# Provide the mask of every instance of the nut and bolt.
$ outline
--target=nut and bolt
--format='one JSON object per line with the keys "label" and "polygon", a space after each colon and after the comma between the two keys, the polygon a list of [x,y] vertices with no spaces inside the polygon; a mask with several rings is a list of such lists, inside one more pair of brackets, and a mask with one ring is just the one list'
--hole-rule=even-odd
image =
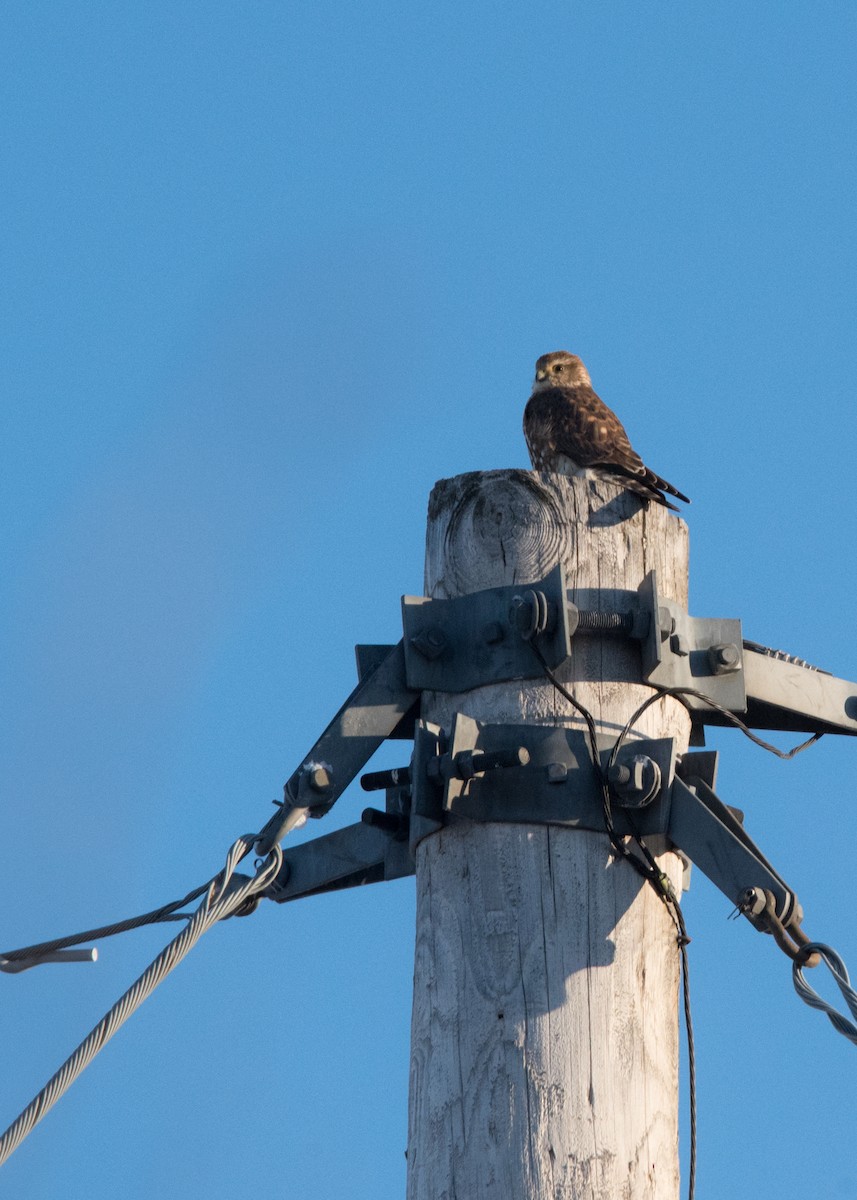
{"label": "nut and bolt", "polygon": [[327,791],[331,786],[331,774],[327,768],[321,765],[310,768],[307,774],[307,781],[310,788],[314,791],[320,793]]}
{"label": "nut and bolt", "polygon": [[739,911],[748,916],[758,916],[764,912],[767,901],[767,897],[764,890],[758,887],[750,887],[745,889],[740,898],[737,905]]}
{"label": "nut and bolt", "polygon": [[425,658],[429,660],[437,660],[448,647],[448,640],[442,629],[436,626],[428,626],[411,639],[411,645]]}
{"label": "nut and bolt", "polygon": [[608,780],[616,792],[628,807],[642,807],[654,799],[661,787],[661,772],[657,763],[647,756],[640,754],[624,761],[615,763],[608,769]]}
{"label": "nut and bolt", "polygon": [[739,647],[732,643],[712,645],[708,650],[708,658],[714,675],[720,675],[735,672],[740,668],[741,658]]}
{"label": "nut and bolt", "polygon": [[679,656],[684,657],[689,655],[692,647],[690,642],[685,633],[677,632],[670,635],[670,648],[673,653]]}
{"label": "nut and bolt", "polygon": [[556,609],[544,592],[532,588],[520,595],[513,597],[510,613],[510,621],[524,640],[530,640],[534,637],[552,630],[556,622]]}

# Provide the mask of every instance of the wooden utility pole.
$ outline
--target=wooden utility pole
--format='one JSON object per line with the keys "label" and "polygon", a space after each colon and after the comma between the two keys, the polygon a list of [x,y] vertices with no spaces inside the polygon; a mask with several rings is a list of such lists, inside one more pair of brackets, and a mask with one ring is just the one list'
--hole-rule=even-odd
{"label": "wooden utility pole", "polygon": [[[408,1143],[408,1200],[678,1200],[678,953],[675,927],[660,897],[627,863],[616,858],[605,833],[548,825],[457,822],[425,838],[417,849],[417,916]],[[637,588],[649,570],[656,569],[660,594],[686,606],[688,541],[686,525],[657,503],[642,511],[639,501],[609,484],[519,471],[495,471],[461,476],[436,485],[429,503],[425,593],[432,598],[455,597],[486,588],[537,581],[562,561],[574,603],[587,608],[615,609],[619,592]],[[640,683],[639,647],[628,638],[576,637],[571,658],[559,677],[594,715],[598,729],[616,735],[652,689]],[[581,718],[546,678],[487,685],[462,694],[424,693],[422,716],[449,729],[456,710],[487,722],[581,727]],[[679,702],[668,697],[647,709],[632,736],[674,737],[679,754],[687,747],[690,719]],[[653,848],[679,894],[682,862],[662,844]]]}

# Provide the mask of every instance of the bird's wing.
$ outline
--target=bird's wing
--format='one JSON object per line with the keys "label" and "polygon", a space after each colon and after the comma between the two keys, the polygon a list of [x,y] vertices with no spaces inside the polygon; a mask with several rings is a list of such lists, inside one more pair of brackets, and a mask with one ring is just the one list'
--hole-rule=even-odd
{"label": "bird's wing", "polygon": [[606,462],[592,464],[597,468],[603,468],[605,472],[610,471],[618,477],[626,478],[641,485],[640,490],[644,490],[671,508],[676,508],[665,501],[660,493],[665,492],[688,504],[692,501],[688,497],[663,478],[642,463],[638,456],[633,455],[640,463],[640,469],[631,469],[622,463],[611,460]]}
{"label": "bird's wing", "polygon": [[663,502],[662,490],[688,503],[686,496],[647,467],[632,447],[622,423],[591,387],[582,387],[545,389],[532,395],[525,412],[525,428],[530,442],[534,438],[543,446],[548,445],[555,455],[565,455],[581,468],[600,469],[641,485],[639,491]]}
{"label": "bird's wing", "polygon": [[643,473],[645,468],[631,446],[621,422],[590,387],[544,389],[532,395],[525,411],[525,429],[538,435],[554,453],[568,457],[581,468],[609,463],[622,466],[631,474]]}

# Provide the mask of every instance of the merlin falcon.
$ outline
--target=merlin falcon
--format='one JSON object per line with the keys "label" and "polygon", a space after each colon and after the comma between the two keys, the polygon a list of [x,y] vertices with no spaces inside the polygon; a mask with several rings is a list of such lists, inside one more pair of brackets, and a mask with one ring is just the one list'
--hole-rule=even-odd
{"label": "merlin falcon", "polygon": [[648,501],[654,500],[668,508],[678,511],[666,498],[665,493],[687,503],[689,498],[646,466],[634,450],[620,421],[593,390],[590,377],[580,358],[565,351],[555,351],[538,358],[532,393],[524,411],[523,429],[534,470],[609,480]]}

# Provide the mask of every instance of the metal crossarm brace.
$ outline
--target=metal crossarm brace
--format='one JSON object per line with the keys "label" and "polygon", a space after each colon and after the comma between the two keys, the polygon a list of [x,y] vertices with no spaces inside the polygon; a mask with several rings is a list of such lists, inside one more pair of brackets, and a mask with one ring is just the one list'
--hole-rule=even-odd
{"label": "metal crossarm brace", "polygon": [[[787,656],[765,651],[745,642],[743,658],[747,705],[746,722],[753,727],[798,731],[857,735],[857,684],[792,660]],[[717,714],[711,714],[710,723],[717,722]]]}
{"label": "metal crossarm brace", "polygon": [[[548,823],[602,830],[605,822],[595,792],[591,760],[585,737],[575,730],[539,726],[483,725],[459,713],[448,736],[429,723],[417,721],[415,753],[404,784],[387,790],[387,814],[367,810],[363,821],[286,851],[281,871],[265,893],[277,902],[413,875],[416,843],[451,819]],[[626,746],[618,762],[639,760],[656,764],[662,785],[648,800],[614,794],[613,814],[616,830],[649,836],[660,831],[755,923],[741,902],[751,888],[771,893],[777,916],[784,926],[797,926],[803,916],[797,898],[748,835],[735,812],[724,804],[713,791],[717,755],[712,752],[688,752],[676,763],[671,739],[638,739]],[[501,770],[455,772],[452,764],[477,748],[495,755],[512,747],[527,751],[516,764]],[[611,739],[605,739],[602,762],[606,765]],[[447,772],[430,770],[447,763]]]}
{"label": "metal crossarm brace", "polygon": [[707,783],[698,777],[683,779],[677,775],[672,784],[669,820],[667,830],[668,838],[738,907],[746,891],[755,887],[771,892],[775,898],[777,915],[784,925],[799,923],[802,915],[795,893],[787,886],[746,832],[732,810],[721,801]]}
{"label": "metal crossarm brace", "polygon": [[728,718],[707,699],[754,727],[857,735],[857,685],[815,669],[794,658],[744,640],[739,619],[691,617],[681,605],[659,594],[655,571],[648,574],[637,591],[613,593],[615,610],[605,611],[599,594],[588,589],[569,590],[560,565],[535,583],[489,589],[450,599],[405,596],[402,603],[407,684],[416,690],[463,691],[494,682],[537,677],[543,670],[529,643],[534,637],[549,666],[556,669],[570,654],[574,638],[587,635],[628,637],[640,643],[641,680],[659,688],[692,689],[700,695],[683,694],[683,702],[692,710],[696,724],[729,724]]}
{"label": "metal crossarm brace", "polygon": [[403,645],[400,641],[361,680],[284,787],[284,805],[262,830],[255,846],[258,855],[267,854],[293,824],[296,809],[314,818],[325,815],[378,748],[418,706],[420,694],[406,683]]}
{"label": "metal crossarm brace", "polygon": [[400,878],[415,873],[406,841],[397,840],[381,830],[364,823],[357,823],[312,840],[284,852],[282,867],[264,894],[269,898],[280,903],[325,892]]}
{"label": "metal crossarm brace", "polygon": [[[534,584],[489,589],[450,600],[403,597],[404,639],[394,646],[358,646],[359,683],[285,785],[283,804],[262,830],[254,848],[263,856],[304,817],[325,815],[386,738],[416,736],[412,769],[414,789],[409,831],[411,856],[419,840],[442,825],[450,810],[474,820],[535,820],[602,827],[592,785],[592,767],[584,737],[561,730],[507,728],[510,744],[487,749],[525,752],[533,761],[462,787],[452,777],[440,791],[424,779],[439,754],[465,755],[482,742],[477,724],[459,714],[449,736],[417,719],[422,690],[462,691],[501,680],[537,677],[543,669],[529,642],[537,637],[540,653],[552,668],[567,660],[576,636],[615,634],[639,641],[642,679],[657,688],[691,688],[757,727],[857,735],[857,685],[742,639],[740,621],[690,617],[677,603],[659,596],[654,571],[635,592],[613,593],[616,611],[602,611],[600,594],[569,590],[560,564]],[[624,754],[642,753],[664,780],[652,804],[636,797],[633,827],[644,833],[663,830],[736,905],[747,888],[761,888],[774,896],[780,921],[800,920],[796,898],[713,791],[699,756],[695,756],[697,775],[675,767],[672,748],[636,742],[625,747]],[[269,894],[280,900],[411,873],[403,838],[394,832],[395,821],[407,821],[399,806],[387,828],[366,821],[294,849]],[[698,724],[726,724],[725,715],[699,697],[684,696]],[[621,798],[615,806],[620,832],[625,822]],[[490,736],[502,738],[501,727],[493,727]]]}

